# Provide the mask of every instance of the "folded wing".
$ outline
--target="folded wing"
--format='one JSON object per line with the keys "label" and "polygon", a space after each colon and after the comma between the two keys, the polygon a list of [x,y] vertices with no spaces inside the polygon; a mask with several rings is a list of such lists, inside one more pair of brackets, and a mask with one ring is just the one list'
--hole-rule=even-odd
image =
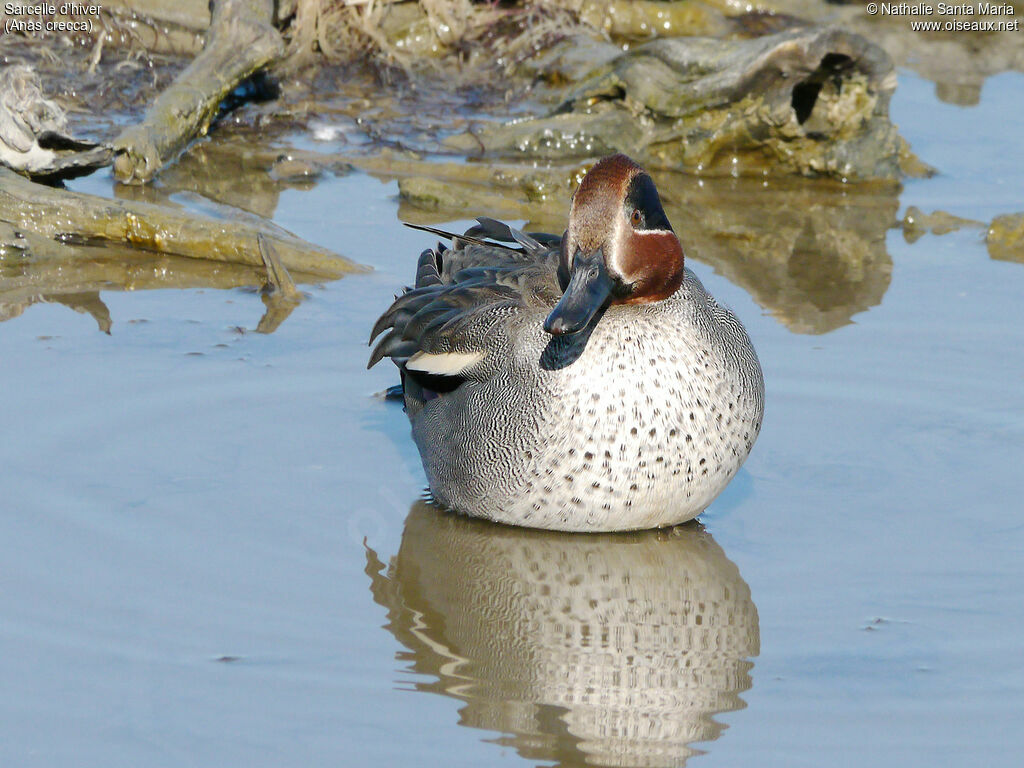
{"label": "folded wing", "polygon": [[378,320],[371,334],[371,342],[386,331],[371,354],[368,367],[389,356],[406,375],[411,375],[430,391],[449,391],[466,379],[487,377],[496,365],[488,356],[504,346],[493,336],[507,334],[510,320],[525,308],[551,308],[561,295],[556,275],[559,238],[553,235],[527,234],[492,219],[482,218],[462,236],[427,227],[418,227],[452,240],[452,245],[425,250],[418,259],[415,286],[406,290]]}

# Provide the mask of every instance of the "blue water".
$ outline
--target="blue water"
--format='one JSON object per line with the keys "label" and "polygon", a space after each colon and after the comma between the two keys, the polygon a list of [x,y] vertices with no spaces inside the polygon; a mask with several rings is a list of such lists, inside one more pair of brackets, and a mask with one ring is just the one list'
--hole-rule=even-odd
{"label": "blue water", "polygon": [[[397,222],[397,186],[358,173],[282,194],[273,220],[297,234],[375,268],[375,273],[306,289],[309,298],[271,335],[251,334],[264,309],[257,295],[241,290],[102,292],[113,319],[112,335],[98,333],[94,319],[56,304],[37,304],[0,326],[0,385],[5,439],[0,446],[0,764],[14,766],[406,765],[449,766],[553,764],[555,753],[529,753],[512,733],[469,723],[467,699],[426,691],[439,680],[423,671],[372,592],[367,557],[389,561],[402,547],[403,526],[425,483],[401,408],[374,396],[396,380],[386,364],[365,372],[367,333],[377,315],[411,276],[413,259],[430,240]],[[992,261],[976,228],[906,243],[897,228],[885,237],[893,273],[882,303],[825,335],[797,335],[691,252],[690,263],[717,298],[732,306],[750,331],[764,367],[768,407],[761,438],[740,476],[700,519],[753,595],[760,641],[743,707],[715,716],[728,726],[715,741],[696,743],[695,765],[1012,766],[1024,749],[1023,526],[1024,450],[1024,264]],[[1015,145],[1024,128],[1024,76],[1010,73],[989,78],[976,108],[938,103],[930,83],[904,72],[892,108],[902,133],[940,176],[907,182],[899,203],[983,220],[1024,209],[1024,158]],[[541,690],[558,681],[534,662],[522,662]],[[586,751],[565,733],[563,763],[575,765]],[[111,194],[108,176],[76,182],[76,189]],[[611,543],[604,555],[629,557],[626,543]],[[429,627],[420,633],[425,648],[437,639]],[[556,725],[571,709],[554,709]]]}

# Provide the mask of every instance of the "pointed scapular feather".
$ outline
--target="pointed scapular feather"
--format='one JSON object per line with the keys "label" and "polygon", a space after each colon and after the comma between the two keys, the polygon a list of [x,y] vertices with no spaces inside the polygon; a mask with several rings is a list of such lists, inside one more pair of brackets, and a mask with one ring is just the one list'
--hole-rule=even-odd
{"label": "pointed scapular feather", "polygon": [[398,324],[404,324],[403,315],[411,317],[415,310],[409,310],[406,305],[401,304],[401,299],[398,299],[387,312],[379,318],[372,329],[368,343],[372,344],[373,342],[385,329],[393,327]]}
{"label": "pointed scapular feather", "polygon": [[457,234],[429,226],[412,224],[407,222],[403,222],[404,225],[410,228],[431,233],[444,238],[449,239],[456,243],[459,241],[466,242],[478,245],[506,248],[508,247],[495,243],[489,243],[484,240],[470,234],[471,230],[464,234]]}
{"label": "pointed scapular feather", "polygon": [[387,312],[378,319],[372,329],[369,337],[368,344],[373,344],[374,340],[386,329],[392,327],[393,323],[393,319],[397,313],[397,309],[393,306]]}
{"label": "pointed scapular feather", "polygon": [[371,353],[367,366],[367,370],[376,365],[387,353],[387,348],[389,341],[396,338],[400,340],[396,332],[393,328],[374,348]]}
{"label": "pointed scapular feather", "polygon": [[[530,252],[534,252],[545,249],[542,243],[530,235],[512,227],[507,224],[488,217],[481,216],[476,219],[479,223],[481,230],[486,233],[489,237],[507,242],[516,242]],[[473,232],[474,227],[469,232]]]}

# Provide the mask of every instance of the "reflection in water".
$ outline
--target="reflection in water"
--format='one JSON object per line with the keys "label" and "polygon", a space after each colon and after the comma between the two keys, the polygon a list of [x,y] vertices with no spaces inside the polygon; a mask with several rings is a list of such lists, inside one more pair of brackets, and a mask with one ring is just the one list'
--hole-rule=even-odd
{"label": "reflection in water", "polygon": [[[99,246],[67,245],[28,235],[23,239],[31,245],[31,257],[0,253],[0,322],[17,317],[36,303],[58,303],[91,315],[101,331],[110,332],[112,321],[109,310],[100,297],[100,291],[119,290],[174,289],[259,287],[266,283],[265,271],[251,266],[157,254],[118,244]],[[266,312],[257,329],[268,333],[276,329],[295,306],[265,295]]]}
{"label": "reflection in water", "polygon": [[[669,217],[690,259],[710,265],[741,287],[793,332],[823,334],[849,323],[853,315],[880,304],[891,280],[892,261],[885,247],[886,232],[896,223],[900,186],[893,184],[845,184],[821,179],[701,179],[691,175],[656,172],[656,180]],[[558,180],[559,171],[523,173],[504,190],[509,199],[496,198],[491,187],[517,175],[510,167],[488,179],[476,168],[467,168],[468,183],[452,177],[451,168],[434,168],[430,173],[446,173],[444,197],[418,196],[416,179],[402,183],[404,198],[399,217],[416,223],[433,224],[466,217],[466,212],[528,221],[523,229],[562,233],[573,183]],[[543,200],[525,203],[522,198],[535,199],[538,187],[546,191]],[[429,212],[416,204],[434,207]]]}
{"label": "reflection in water", "polygon": [[[204,200],[227,207],[227,215],[238,219],[240,210],[258,216],[261,226],[266,226],[276,211],[281,193],[290,190],[309,191],[325,171],[341,176],[351,170],[348,164],[337,158],[289,149],[276,143],[271,137],[249,133],[234,135],[229,129],[215,140],[193,145],[178,161],[161,172],[159,185],[117,185],[114,194],[119,198],[166,204],[186,192],[194,202]],[[220,215],[212,205],[211,215]]]}
{"label": "reflection in water", "polygon": [[997,260],[1024,263],[1024,213],[1002,215],[995,218],[987,228],[986,241],[990,257]]}
{"label": "reflection in water", "polygon": [[577,535],[512,528],[447,514],[421,501],[409,513],[398,554],[387,568],[368,549],[368,567],[374,599],[388,610],[388,628],[410,652],[411,670],[434,679],[416,684],[418,690],[442,693],[467,702],[460,712],[462,725],[510,734],[499,740],[529,759],[611,766],[678,766],[698,751],[689,744],[716,739],[724,728],[712,715],[745,707],[739,695],[751,687],[749,658],[759,653],[759,623],[749,588],[725,553],[698,524],[642,533]]}
{"label": "reflection in water", "polygon": [[665,207],[685,246],[701,261],[707,263],[747,291],[793,332],[821,334],[849,323],[853,315],[880,304],[891,280],[892,261],[885,247],[886,233],[894,225],[898,208],[899,185],[843,185],[827,180],[778,180],[768,188],[755,181],[732,181],[723,184],[695,183],[693,179],[679,176],[669,188],[670,202]]}

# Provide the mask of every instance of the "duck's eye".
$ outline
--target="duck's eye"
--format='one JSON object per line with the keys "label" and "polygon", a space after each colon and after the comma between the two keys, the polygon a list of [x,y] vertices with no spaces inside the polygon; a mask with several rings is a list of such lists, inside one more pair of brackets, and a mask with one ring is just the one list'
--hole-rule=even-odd
{"label": "duck's eye", "polygon": [[636,227],[640,226],[643,222],[643,216],[641,212],[638,208],[634,208],[631,213],[630,217],[630,221],[633,226]]}

